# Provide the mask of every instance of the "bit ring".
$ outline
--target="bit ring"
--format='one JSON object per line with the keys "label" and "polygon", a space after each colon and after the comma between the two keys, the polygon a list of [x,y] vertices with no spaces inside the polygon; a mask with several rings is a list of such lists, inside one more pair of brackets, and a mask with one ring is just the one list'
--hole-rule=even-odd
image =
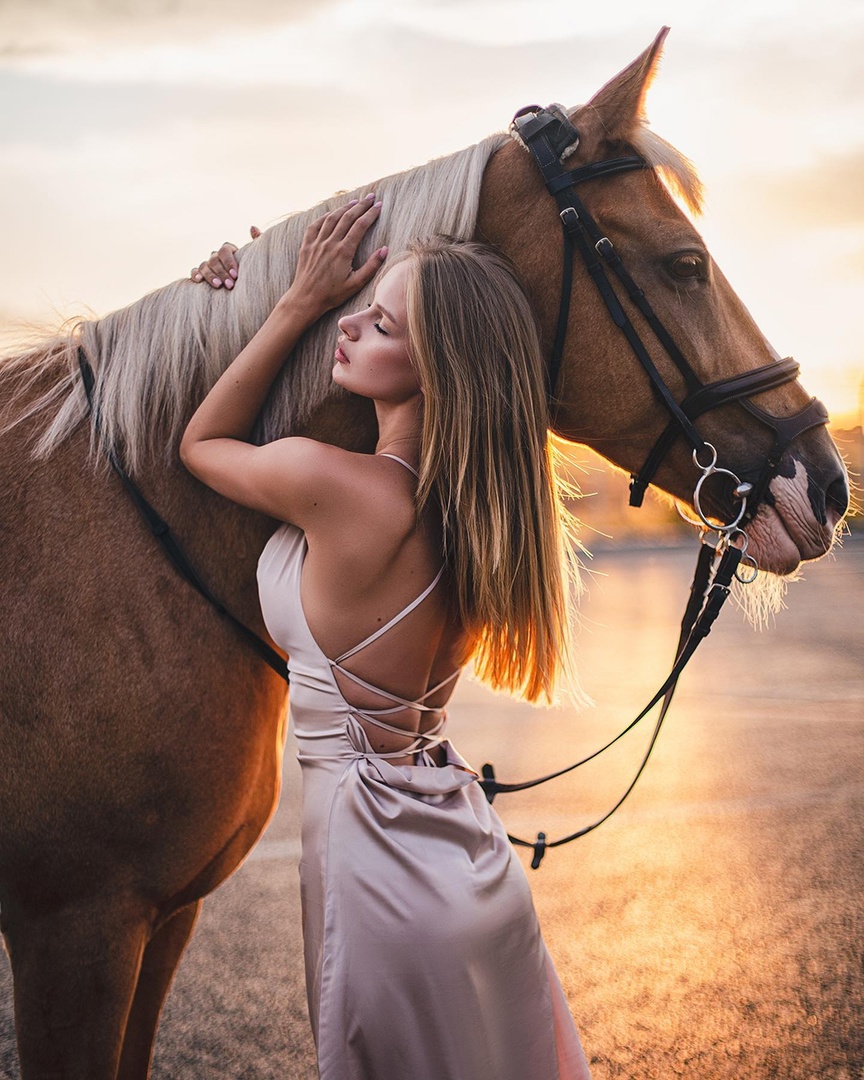
{"label": "bit ring", "polygon": [[713,524],[705,514],[701,506],[700,497],[704,482],[711,476],[728,475],[734,482],[737,488],[741,482],[735,473],[726,469],[709,467],[700,478],[694,491],[693,504],[694,509],[705,526],[716,531],[729,533],[737,529],[746,511],[747,505],[747,495],[740,497],[740,506],[737,514],[732,521],[722,525]]}
{"label": "bit ring", "polygon": [[[728,540],[732,542],[736,534],[742,538],[741,551],[741,560],[734,573],[735,578],[742,584],[749,584],[756,580],[759,573],[759,568],[754,557],[748,554],[749,538],[742,529],[735,529],[729,533]],[[742,571],[746,568],[746,573]]]}

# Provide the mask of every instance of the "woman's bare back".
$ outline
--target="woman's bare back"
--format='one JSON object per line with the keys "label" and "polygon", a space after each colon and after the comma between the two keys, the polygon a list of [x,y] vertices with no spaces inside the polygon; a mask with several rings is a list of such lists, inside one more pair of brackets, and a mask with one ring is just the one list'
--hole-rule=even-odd
{"label": "woman's bare back", "polygon": [[[362,460],[353,453],[345,464],[355,472],[353,488],[358,497],[336,523],[329,514],[327,521],[306,530],[308,549],[302,574],[302,601],[307,623],[322,652],[331,659],[339,657],[382,627],[414,601],[432,584],[442,567],[440,516],[431,506],[418,524],[414,509],[415,478],[403,464],[380,455]],[[423,696],[464,664],[468,651],[468,637],[459,619],[446,567],[437,584],[413,610],[341,666],[367,683],[410,701],[422,700],[436,710],[445,706],[456,681],[452,679],[427,698]],[[387,715],[387,724],[406,730],[404,738],[368,723],[363,725],[376,753],[394,753],[411,742],[411,735],[430,729],[440,714],[405,708]],[[389,707],[394,703],[335,669],[333,673],[345,699],[357,708],[371,710]]]}

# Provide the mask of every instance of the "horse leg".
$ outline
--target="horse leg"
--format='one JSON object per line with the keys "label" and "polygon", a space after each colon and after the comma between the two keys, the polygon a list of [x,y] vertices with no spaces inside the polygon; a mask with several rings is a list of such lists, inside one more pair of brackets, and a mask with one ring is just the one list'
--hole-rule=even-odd
{"label": "horse leg", "polygon": [[140,910],[133,911],[116,896],[77,902],[35,914],[23,909],[3,910],[3,929],[13,971],[16,1027],[22,1080],[115,1080],[127,1020],[137,984],[139,967],[149,931],[148,922]]}
{"label": "horse leg", "polygon": [[201,907],[200,900],[179,910],[158,929],[145,949],[134,999],[129,1015],[118,1073],[118,1080],[147,1080],[160,1013],[178,964],[191,935]]}

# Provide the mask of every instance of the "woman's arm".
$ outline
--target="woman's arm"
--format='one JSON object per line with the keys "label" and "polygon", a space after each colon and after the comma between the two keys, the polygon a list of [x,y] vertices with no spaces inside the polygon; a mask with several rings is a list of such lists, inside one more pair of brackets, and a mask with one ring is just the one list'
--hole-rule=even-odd
{"label": "woman's arm", "polygon": [[336,209],[310,225],[304,236],[293,283],[255,336],[221,376],[190,420],[180,445],[181,460],[199,480],[237,502],[287,520],[302,521],[286,515],[292,504],[291,486],[310,466],[310,440],[287,439],[262,447],[251,446],[247,441],[273,382],[302,334],[328,310],[343,303],[369,282],[386,258],[386,248],[379,249],[356,271],[351,264],[361,239],[379,216],[380,206],[373,197]]}

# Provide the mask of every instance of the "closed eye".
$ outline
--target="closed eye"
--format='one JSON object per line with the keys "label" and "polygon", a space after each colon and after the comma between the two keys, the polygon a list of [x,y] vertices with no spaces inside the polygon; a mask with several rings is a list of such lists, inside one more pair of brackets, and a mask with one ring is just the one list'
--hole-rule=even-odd
{"label": "closed eye", "polygon": [[373,325],[377,332],[385,336],[388,336],[386,331],[382,327],[379,323],[374,323]]}

